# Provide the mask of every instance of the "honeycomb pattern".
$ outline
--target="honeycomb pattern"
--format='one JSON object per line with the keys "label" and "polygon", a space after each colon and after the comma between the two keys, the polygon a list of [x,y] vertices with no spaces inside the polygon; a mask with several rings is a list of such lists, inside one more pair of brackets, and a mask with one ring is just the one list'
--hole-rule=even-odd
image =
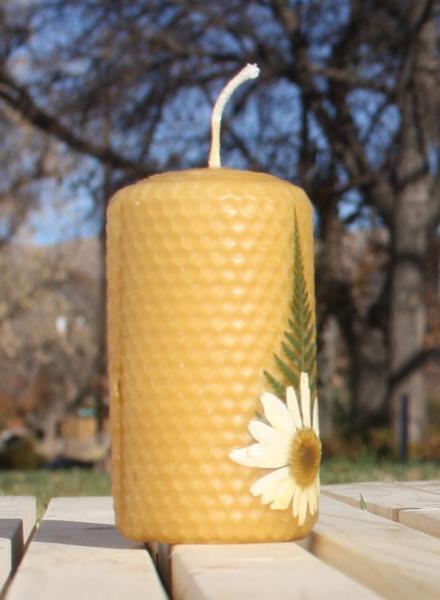
{"label": "honeycomb pattern", "polygon": [[252,443],[246,426],[261,406],[259,399],[266,386],[262,370],[277,373],[272,353],[277,352],[287,323],[292,286],[293,252],[293,206],[297,211],[309,296],[314,299],[312,212],[310,203],[302,190],[269,175],[225,169],[200,169],[154,176],[120,191],[111,202],[108,215],[108,320],[112,437],[112,476],[117,522],[124,535],[135,540],[171,543],[281,541],[301,537],[309,532],[317,516],[309,517],[301,529],[289,510],[275,512],[250,495],[249,487],[264,471],[239,466],[228,458],[229,450]]}

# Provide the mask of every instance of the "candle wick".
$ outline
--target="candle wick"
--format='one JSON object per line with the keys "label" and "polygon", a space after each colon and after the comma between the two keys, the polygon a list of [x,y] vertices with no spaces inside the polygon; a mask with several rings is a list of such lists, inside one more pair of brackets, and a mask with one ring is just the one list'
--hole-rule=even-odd
{"label": "candle wick", "polygon": [[220,151],[220,130],[222,117],[225,106],[229,99],[237,88],[243,83],[248,80],[259,77],[260,70],[256,64],[247,64],[238,74],[231,79],[221,92],[214,106],[211,121],[211,146],[208,164],[210,168],[221,168]]}

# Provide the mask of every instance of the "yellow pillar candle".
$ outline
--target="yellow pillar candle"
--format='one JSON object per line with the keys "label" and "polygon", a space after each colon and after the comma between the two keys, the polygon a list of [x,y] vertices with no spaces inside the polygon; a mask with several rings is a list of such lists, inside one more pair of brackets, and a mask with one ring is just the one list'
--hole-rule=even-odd
{"label": "yellow pillar candle", "polygon": [[[315,329],[312,212],[311,203],[301,189],[267,174],[213,167],[156,175],[120,191],[113,197],[108,212],[108,328],[112,439],[112,481],[118,527],[127,538],[169,543],[282,541],[305,536],[316,521],[320,449],[315,392]],[[293,386],[283,393],[290,375]]]}

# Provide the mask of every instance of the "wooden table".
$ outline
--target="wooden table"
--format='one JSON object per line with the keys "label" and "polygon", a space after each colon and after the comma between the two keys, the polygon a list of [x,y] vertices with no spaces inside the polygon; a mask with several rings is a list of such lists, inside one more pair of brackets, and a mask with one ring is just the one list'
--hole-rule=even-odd
{"label": "wooden table", "polygon": [[100,600],[172,599],[179,600],[264,600],[382,598],[403,600],[440,599],[440,481],[404,483],[366,483],[323,487],[320,520],[311,535],[301,542],[266,544],[222,545],[185,545],[171,546],[151,544],[147,550],[144,545],[124,540],[115,528],[111,497],[54,498],[37,528],[35,499],[28,497],[0,497],[0,584],[5,600]]}

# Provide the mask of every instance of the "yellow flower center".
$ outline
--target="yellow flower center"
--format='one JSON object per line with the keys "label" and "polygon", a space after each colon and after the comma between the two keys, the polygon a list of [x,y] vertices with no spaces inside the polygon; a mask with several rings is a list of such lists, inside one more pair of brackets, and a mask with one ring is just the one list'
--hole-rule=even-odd
{"label": "yellow flower center", "polygon": [[293,440],[290,451],[289,463],[293,477],[298,485],[305,487],[309,486],[317,477],[321,458],[321,443],[319,438],[312,429],[302,429],[298,431]]}

